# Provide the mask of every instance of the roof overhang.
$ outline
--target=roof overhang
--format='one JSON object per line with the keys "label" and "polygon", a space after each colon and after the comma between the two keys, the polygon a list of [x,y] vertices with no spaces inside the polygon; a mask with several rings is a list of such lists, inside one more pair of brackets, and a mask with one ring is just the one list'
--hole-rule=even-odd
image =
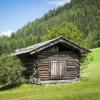
{"label": "roof overhang", "polygon": [[31,46],[31,49],[30,47],[19,49],[18,52],[15,53],[15,55],[19,55],[27,53],[32,54],[30,55],[38,53],[43,50],[49,47],[56,45],[58,43],[62,43],[68,46],[69,46],[74,49],[78,51],[82,54],[86,54],[90,52],[91,52],[91,51],[87,49],[72,41],[70,41],[70,40],[65,38],[61,36],[61,37],[56,38],[45,42],[41,43]]}

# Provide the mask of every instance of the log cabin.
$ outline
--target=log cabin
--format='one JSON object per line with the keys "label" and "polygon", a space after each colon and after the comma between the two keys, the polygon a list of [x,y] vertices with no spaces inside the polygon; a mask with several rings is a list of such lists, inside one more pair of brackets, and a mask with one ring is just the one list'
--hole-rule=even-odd
{"label": "log cabin", "polygon": [[[25,67],[25,77],[31,81],[33,83],[37,84],[58,83],[62,83],[76,81],[80,80],[80,61],[81,55],[86,54],[91,51],[89,51],[89,50],[72,41],[69,40],[62,36],[59,37],[45,42],[40,43],[24,48],[17,49],[14,54],[15,55],[20,58],[22,62]],[[31,80],[30,78],[31,76]]]}

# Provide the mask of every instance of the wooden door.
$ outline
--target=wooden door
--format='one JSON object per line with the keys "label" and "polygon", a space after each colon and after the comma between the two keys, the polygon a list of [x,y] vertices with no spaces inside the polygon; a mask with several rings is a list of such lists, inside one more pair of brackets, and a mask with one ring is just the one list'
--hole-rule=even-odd
{"label": "wooden door", "polygon": [[55,78],[60,79],[64,78],[66,74],[66,62],[64,61],[51,61],[51,78]]}

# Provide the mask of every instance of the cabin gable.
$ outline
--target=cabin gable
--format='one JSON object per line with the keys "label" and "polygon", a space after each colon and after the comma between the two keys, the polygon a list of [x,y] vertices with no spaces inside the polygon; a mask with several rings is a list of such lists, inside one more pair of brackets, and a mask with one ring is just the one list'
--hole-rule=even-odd
{"label": "cabin gable", "polygon": [[79,57],[74,51],[68,50],[70,49],[63,46],[62,47],[61,45],[62,49],[60,49],[60,45],[58,44],[56,45],[51,47],[44,50],[38,54],[37,53],[37,57],[38,65],[39,75],[38,77],[40,81],[53,80],[65,80],[78,79],[80,77],[79,74],[79,68],[80,70],[79,66],[80,68],[79,64],[80,66],[79,61]]}

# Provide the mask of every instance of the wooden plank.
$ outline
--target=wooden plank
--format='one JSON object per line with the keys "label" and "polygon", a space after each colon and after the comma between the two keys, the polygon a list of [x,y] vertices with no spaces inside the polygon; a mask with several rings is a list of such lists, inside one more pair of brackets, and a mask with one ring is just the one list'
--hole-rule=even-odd
{"label": "wooden plank", "polygon": [[39,75],[39,78],[42,78],[40,77],[45,78],[49,78],[49,75]]}
{"label": "wooden plank", "polygon": [[40,75],[41,73],[44,74],[42,73],[46,74],[44,73],[49,73],[49,71],[39,71]]}
{"label": "wooden plank", "polygon": [[38,66],[48,66],[50,64],[48,63],[39,63]]}
{"label": "wooden plank", "polygon": [[39,73],[39,76],[49,76],[49,73]]}
{"label": "wooden plank", "polygon": [[72,65],[66,67],[68,68],[66,69],[71,68],[75,68],[75,70],[77,66],[75,65],[70,66]]}
{"label": "wooden plank", "polygon": [[67,70],[66,74],[67,73],[71,71],[78,71],[74,69],[67,69]]}
{"label": "wooden plank", "polygon": [[51,68],[47,67],[42,68],[44,67],[39,67],[38,70],[41,71],[49,71],[50,69]]}
{"label": "wooden plank", "polygon": [[67,64],[65,65],[70,66],[77,66],[78,65],[75,61],[74,63],[72,62],[67,62]]}
{"label": "wooden plank", "polygon": [[39,71],[50,71],[50,69],[48,68],[39,68]]}
{"label": "wooden plank", "polygon": [[73,74],[77,74],[79,72],[67,72],[66,75],[71,74],[69,75]]}
{"label": "wooden plank", "polygon": [[75,76],[76,78],[77,74],[67,74],[66,77],[69,77],[67,76],[71,77]]}

